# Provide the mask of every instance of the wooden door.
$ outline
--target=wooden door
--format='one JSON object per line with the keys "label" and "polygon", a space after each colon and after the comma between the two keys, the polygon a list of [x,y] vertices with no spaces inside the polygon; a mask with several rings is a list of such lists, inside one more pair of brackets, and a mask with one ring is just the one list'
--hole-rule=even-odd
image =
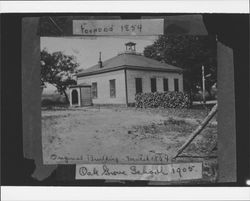
{"label": "wooden door", "polygon": [[73,89],[71,93],[72,97],[72,105],[78,105],[79,104],[78,101],[78,93],[76,89]]}
{"label": "wooden door", "polygon": [[81,106],[88,106],[92,105],[91,89],[91,87],[82,87],[81,90]]}

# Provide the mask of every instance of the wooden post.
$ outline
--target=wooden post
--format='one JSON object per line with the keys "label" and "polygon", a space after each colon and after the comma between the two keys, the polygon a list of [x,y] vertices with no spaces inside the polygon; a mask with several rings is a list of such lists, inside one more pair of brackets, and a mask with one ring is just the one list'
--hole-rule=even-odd
{"label": "wooden post", "polygon": [[204,67],[202,64],[202,90],[203,100],[203,104],[206,104],[205,90],[205,78]]}
{"label": "wooden post", "polygon": [[177,153],[173,158],[173,159],[179,156],[183,151],[193,140],[197,135],[201,133],[201,132],[209,122],[214,116],[216,113],[218,109],[218,104],[216,104],[212,109],[210,112],[203,121],[198,127],[191,135],[185,143],[178,149]]}

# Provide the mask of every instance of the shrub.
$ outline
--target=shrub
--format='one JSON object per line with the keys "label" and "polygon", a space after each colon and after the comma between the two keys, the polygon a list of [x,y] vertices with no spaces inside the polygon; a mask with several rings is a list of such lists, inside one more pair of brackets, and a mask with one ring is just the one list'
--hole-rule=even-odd
{"label": "shrub", "polygon": [[59,106],[63,106],[67,105],[63,99],[57,98],[55,99],[43,99],[41,102],[41,106],[44,107],[48,107]]}
{"label": "shrub", "polygon": [[173,91],[171,92],[158,92],[146,93],[142,93],[136,94],[135,99],[135,106],[138,108],[159,108],[157,107],[166,108],[189,108],[191,105],[191,101],[189,96],[188,95],[188,94],[181,92],[177,92]]}

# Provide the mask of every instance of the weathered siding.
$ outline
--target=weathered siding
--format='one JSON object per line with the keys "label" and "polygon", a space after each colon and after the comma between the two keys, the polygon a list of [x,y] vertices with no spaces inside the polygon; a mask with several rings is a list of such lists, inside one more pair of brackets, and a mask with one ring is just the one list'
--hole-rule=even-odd
{"label": "weathered siding", "polygon": [[157,90],[157,91],[162,92],[163,92],[163,78],[167,78],[168,80],[169,91],[174,91],[174,80],[176,77],[179,81],[179,91],[183,91],[183,75],[178,73],[162,72],[149,71],[131,70],[127,70],[127,78],[128,98],[128,103],[134,103],[135,101],[135,95],[136,91],[135,86],[135,78],[142,78],[142,88],[143,92],[151,92],[151,83],[150,79],[152,78],[156,78]]}
{"label": "weathered siding", "polygon": [[[93,104],[126,104],[125,80],[125,77],[124,70],[121,70],[117,71],[110,72],[94,75],[92,75],[84,77],[79,77],[77,81],[77,84],[86,83],[91,85],[93,82],[97,82],[97,98],[93,98]],[[115,79],[116,91],[116,97],[114,98],[110,98],[110,91],[109,80],[113,80],[111,79]]]}

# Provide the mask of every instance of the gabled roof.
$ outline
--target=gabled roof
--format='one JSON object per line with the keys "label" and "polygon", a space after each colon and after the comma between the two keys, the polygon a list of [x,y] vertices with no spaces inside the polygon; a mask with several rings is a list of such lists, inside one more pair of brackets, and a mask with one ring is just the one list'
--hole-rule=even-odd
{"label": "gabled roof", "polygon": [[101,69],[99,64],[95,65],[78,73],[76,77],[79,77],[96,74],[113,71],[122,69],[126,68],[127,69],[146,70],[155,71],[159,71],[176,72],[180,73],[184,70],[182,69],[166,63],[162,63],[153,59],[151,59],[141,55],[132,53],[123,53],[102,62],[102,65]]}

